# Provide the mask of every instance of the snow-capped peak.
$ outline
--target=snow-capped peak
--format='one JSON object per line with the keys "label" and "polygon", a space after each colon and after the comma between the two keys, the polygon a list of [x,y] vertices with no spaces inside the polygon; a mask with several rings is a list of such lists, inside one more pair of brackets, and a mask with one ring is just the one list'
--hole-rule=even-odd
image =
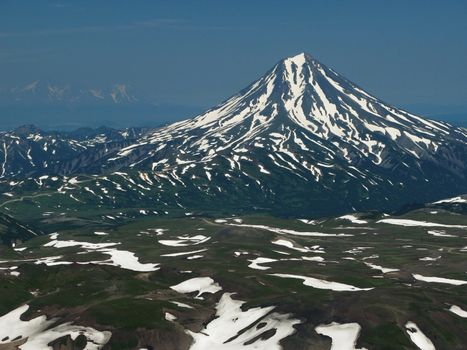
{"label": "snow-capped peak", "polygon": [[[309,54],[301,53],[297,55],[281,60],[265,75],[240,92],[218,106],[195,118],[169,127],[166,131],[199,129],[206,130],[208,134],[223,135],[230,130],[237,128],[241,125],[248,131],[250,137],[257,136],[258,132],[282,124],[308,132],[314,137],[327,140],[343,141],[361,145],[367,149],[368,154],[375,153],[372,148],[382,148],[373,141],[382,138],[392,142],[414,143],[418,148],[435,150],[437,146],[438,135],[446,135],[450,133],[450,127],[445,123],[427,120],[397,109],[381,101],[367,93],[354,84],[320,63]],[[416,149],[412,154],[419,154]],[[235,138],[243,138],[243,134]]]}
{"label": "snow-capped peak", "polygon": [[[133,158],[140,147],[156,146],[148,153],[142,152],[146,160],[158,158],[158,149],[166,155],[171,144],[177,144],[177,152],[169,152],[169,158],[162,163],[154,162],[153,168],[177,167],[196,158],[203,162],[210,162],[223,157],[236,164],[239,152],[244,151],[248,153],[262,150],[278,166],[284,166],[296,175],[306,178],[310,175],[317,180],[322,177],[326,167],[335,167],[337,160],[352,168],[348,173],[358,173],[354,176],[364,176],[356,170],[363,161],[384,168],[393,168],[402,158],[407,159],[402,166],[409,167],[410,161],[433,160],[448,142],[465,143],[466,137],[465,131],[442,122],[428,120],[398,109],[381,101],[306,53],[300,53],[280,61],[264,75],[246,88],[217,106],[192,119],[173,124],[149,134],[138,143],[123,150],[109,162],[121,162],[123,157]],[[465,171],[462,162],[455,161],[448,166],[449,170],[460,173]],[[171,157],[175,163],[171,166]]]}

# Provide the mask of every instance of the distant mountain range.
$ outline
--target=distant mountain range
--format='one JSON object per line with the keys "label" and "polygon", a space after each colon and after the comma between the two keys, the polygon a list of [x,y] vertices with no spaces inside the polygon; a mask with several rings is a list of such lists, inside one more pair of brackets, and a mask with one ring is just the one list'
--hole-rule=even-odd
{"label": "distant mountain range", "polygon": [[427,202],[467,192],[467,129],[423,118],[391,106],[375,97],[307,54],[301,54],[279,61],[269,72],[246,88],[220,104],[195,118],[152,130],[132,129],[118,131],[109,129],[81,131],[77,133],[45,133],[30,127],[0,134],[0,176],[4,193],[20,194],[29,191],[56,191],[61,197],[68,196],[78,203],[96,203],[114,207],[145,204],[160,208],[237,208],[271,211],[289,215],[305,214],[315,216],[331,215],[353,211],[390,210],[415,202]]}
{"label": "distant mountain range", "polygon": [[[89,127],[95,128],[105,125],[114,128],[143,127],[157,127],[161,125],[190,118],[203,112],[206,108],[201,105],[197,106],[154,102],[154,97],[149,97],[148,93],[130,84],[122,82],[110,84],[106,86],[80,86],[69,83],[65,84],[44,80],[34,80],[14,86],[0,88],[0,131],[13,130],[20,125],[33,123],[46,130],[71,131],[78,128]],[[409,105],[406,109],[416,111],[420,114],[455,125],[467,127],[467,106],[441,106],[435,105]]]}
{"label": "distant mountain range", "polygon": [[60,85],[44,81],[36,80],[24,85],[14,87],[8,90],[3,91],[0,95],[0,103],[5,104],[14,104],[18,103],[25,104],[56,104],[60,103],[65,104],[94,103],[119,104],[137,102],[138,98],[134,94],[131,87],[126,84],[118,83],[105,88],[79,88],[69,85]]}
{"label": "distant mountain range", "polygon": [[155,127],[171,122],[180,120],[198,114],[204,108],[196,106],[165,104],[157,103],[127,83],[117,83],[102,87],[89,87],[75,86],[71,84],[57,84],[52,82],[35,80],[31,82],[13,87],[0,89],[0,131],[12,130],[22,124],[29,124],[32,120],[46,130],[70,131],[81,127],[98,127],[105,125],[115,128],[123,128],[136,126]]}

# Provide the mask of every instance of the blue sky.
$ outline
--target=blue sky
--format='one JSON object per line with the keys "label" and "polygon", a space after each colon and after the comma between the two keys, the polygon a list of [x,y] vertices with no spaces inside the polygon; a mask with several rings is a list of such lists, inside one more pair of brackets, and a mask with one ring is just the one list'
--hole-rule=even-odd
{"label": "blue sky", "polygon": [[100,86],[121,82],[128,83],[153,103],[206,107],[216,104],[260,76],[281,58],[305,51],[384,100],[398,106],[408,107],[423,113],[463,113],[467,111],[467,1],[394,0],[390,1],[302,1],[296,0],[210,1],[84,1],[17,1],[1,0],[0,8],[0,90],[38,79],[79,86]]}

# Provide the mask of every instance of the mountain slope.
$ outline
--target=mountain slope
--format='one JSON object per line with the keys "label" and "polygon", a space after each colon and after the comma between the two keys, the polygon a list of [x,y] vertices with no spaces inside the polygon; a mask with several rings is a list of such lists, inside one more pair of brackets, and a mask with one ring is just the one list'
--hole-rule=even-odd
{"label": "mountain slope", "polygon": [[16,242],[20,243],[39,235],[43,234],[40,230],[34,229],[6,214],[0,212],[0,239],[2,244],[11,245],[16,243]]}
{"label": "mountain slope", "polygon": [[89,167],[93,166],[95,160],[103,155],[113,151],[117,151],[133,142],[143,133],[142,129],[136,128],[121,130],[116,130],[104,127],[96,129],[84,128],[71,132],[45,132],[32,125],[26,125],[9,132],[0,132],[0,178],[11,179],[15,178],[20,179],[47,174],[59,175],[65,172],[87,172]]}
{"label": "mountain slope", "polygon": [[[167,126],[147,133],[131,144],[104,154],[93,162],[94,173],[104,176],[94,182],[86,179],[86,186],[93,192],[102,191],[102,179],[110,182],[102,196],[117,207],[122,202],[139,204],[177,206],[186,208],[214,206],[262,208],[288,214],[327,215],[354,210],[393,209],[411,202],[425,202],[467,192],[467,134],[465,129],[453,127],[446,123],[428,120],[397,109],[374,97],[307,54],[300,54],[281,61],[262,77],[241,92],[196,118]],[[78,199],[82,189],[76,180],[63,179],[69,191]],[[84,173],[78,168],[70,169],[65,166],[57,166],[55,173],[66,175]]]}

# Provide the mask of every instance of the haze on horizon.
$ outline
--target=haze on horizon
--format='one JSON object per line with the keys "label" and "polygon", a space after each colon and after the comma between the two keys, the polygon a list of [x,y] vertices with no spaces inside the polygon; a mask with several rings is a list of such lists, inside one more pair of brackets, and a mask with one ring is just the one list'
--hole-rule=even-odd
{"label": "haze on horizon", "polygon": [[[24,123],[33,123],[46,128],[108,125],[113,126],[145,125],[154,126],[168,121],[190,117],[218,103],[240,90],[269,69],[280,59],[304,51],[309,52],[320,61],[389,103],[429,117],[439,118],[465,125],[467,118],[467,43],[464,36],[467,31],[467,2],[454,0],[431,2],[431,6],[424,6],[425,2],[417,0],[409,2],[398,0],[384,3],[364,0],[356,2],[334,1],[257,1],[248,4],[231,1],[182,1],[174,3],[155,1],[97,3],[93,1],[2,1],[0,7],[0,130]],[[37,109],[36,105],[21,106],[21,114],[10,106],[17,102],[2,98],[16,87],[24,87],[36,81],[82,89],[109,89],[117,84],[128,86],[141,103],[133,109],[126,106],[92,108],[88,106],[77,113],[75,108],[61,110]]]}

